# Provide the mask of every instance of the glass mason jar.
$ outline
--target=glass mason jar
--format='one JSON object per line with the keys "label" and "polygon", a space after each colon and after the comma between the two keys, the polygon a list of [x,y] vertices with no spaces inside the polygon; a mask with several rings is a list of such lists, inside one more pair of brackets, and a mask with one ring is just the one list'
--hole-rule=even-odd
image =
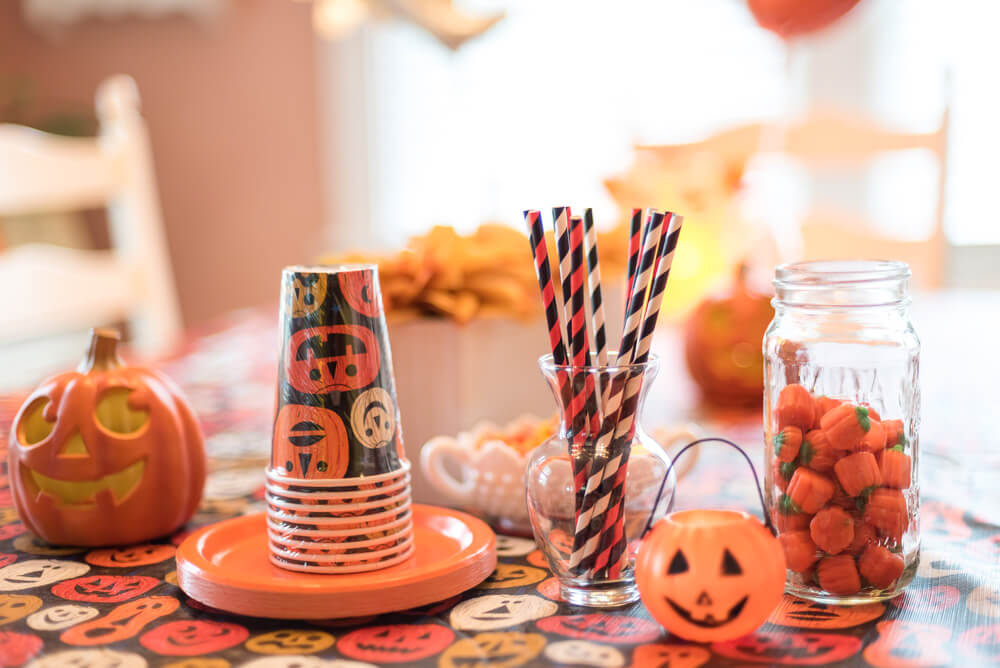
{"label": "glass mason jar", "polygon": [[920,343],[909,320],[908,265],[896,261],[824,261],[782,265],[775,270],[775,316],[764,337],[765,377],[764,414],[766,499],[785,552],[788,566],[786,592],[823,603],[856,604],[892,598],[913,579],[919,559],[919,528],[918,441],[920,398],[918,380]]}
{"label": "glass mason jar", "polygon": [[[531,453],[525,479],[528,510],[534,536],[559,582],[562,598],[572,605],[610,607],[631,603],[639,599],[634,574],[634,561],[642,531],[652,512],[656,520],[666,512],[674,491],[676,476],[672,471],[661,499],[655,497],[671,462],[663,447],[645,432],[639,419],[649,387],[657,374],[658,361],[654,356],[642,365],[576,367],[555,365],[550,354],[539,359],[540,368],[558,404],[560,423],[558,432]],[[608,423],[602,418],[616,384],[642,379],[634,410],[634,431],[631,440],[602,438],[602,427],[616,427],[628,418],[628,406]],[[595,399],[587,415],[574,419],[573,398],[581,388],[591,388]],[[588,492],[588,480],[602,481]]]}

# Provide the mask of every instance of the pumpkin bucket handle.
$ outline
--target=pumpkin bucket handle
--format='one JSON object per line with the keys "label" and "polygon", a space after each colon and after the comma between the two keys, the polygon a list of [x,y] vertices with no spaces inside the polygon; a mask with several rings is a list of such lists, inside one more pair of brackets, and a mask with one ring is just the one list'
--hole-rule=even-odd
{"label": "pumpkin bucket handle", "polygon": [[[691,442],[682,447],[672,459],[657,493],[653,508],[642,533],[644,537],[652,528],[655,510],[659,503],[670,475],[677,461],[687,450],[706,442],[718,442],[727,444],[739,451],[750,467],[757,490],[764,517],[764,526],[774,535],[778,535],[768,513],[761,486],[755,467],[744,449],[735,443],[727,439],[719,437],[706,437]],[[672,508],[675,497],[672,497],[667,512]]]}

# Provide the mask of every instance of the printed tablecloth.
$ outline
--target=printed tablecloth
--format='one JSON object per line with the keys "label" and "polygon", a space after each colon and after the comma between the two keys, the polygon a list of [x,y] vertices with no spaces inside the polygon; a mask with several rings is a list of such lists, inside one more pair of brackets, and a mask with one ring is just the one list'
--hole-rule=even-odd
{"label": "printed tablecloth", "polygon": [[[499,537],[500,563],[495,573],[477,589],[425,608],[361,619],[293,622],[234,616],[210,609],[188,598],[176,585],[174,547],[196,526],[262,509],[263,462],[273,410],[274,318],[245,314],[213,334],[193,339],[182,355],[163,366],[191,397],[203,423],[214,462],[202,507],[186,531],[149,545],[94,550],[45,546],[26,532],[13,511],[5,464],[0,482],[0,666],[142,667],[147,666],[298,668],[374,665],[511,668],[524,665],[697,667],[701,666],[814,665],[895,667],[1000,665],[1000,530],[993,496],[974,490],[977,465],[995,466],[996,459],[948,460],[947,450],[926,444],[922,472],[922,558],[914,583],[897,600],[850,608],[835,608],[788,598],[765,626],[743,639],[710,645],[696,645],[672,638],[651,620],[641,604],[605,612],[572,607],[559,601],[558,587],[531,539]],[[681,483],[678,506],[753,507],[754,492],[739,458],[706,449],[692,474]],[[722,428],[747,442],[760,436],[754,418]],[[0,425],[5,437],[20,397],[0,398]],[[965,453],[994,449],[995,443],[962,445]]]}

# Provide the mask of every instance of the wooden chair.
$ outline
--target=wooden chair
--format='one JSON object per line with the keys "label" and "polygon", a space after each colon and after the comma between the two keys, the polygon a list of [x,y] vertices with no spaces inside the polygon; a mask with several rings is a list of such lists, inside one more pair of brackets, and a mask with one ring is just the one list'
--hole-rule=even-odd
{"label": "wooden chair", "polygon": [[939,169],[937,207],[932,231],[928,239],[912,241],[891,238],[880,234],[856,214],[842,211],[814,208],[801,219],[802,246],[801,257],[788,259],[841,259],[875,255],[885,259],[896,259],[908,262],[914,273],[914,284],[921,288],[940,288],[944,281],[947,247],[943,229],[945,178],[947,169],[948,114],[947,110],[938,129],[925,133],[908,133],[889,130],[867,119],[831,113],[814,113],[801,120],[783,124],[752,124],[724,131],[701,142],[664,146],[638,146],[638,150],[649,153],[664,161],[679,161],[704,150],[713,153],[728,162],[744,163],[757,153],[780,152],[815,171],[859,169],[883,153],[915,149],[927,150],[936,158]]}
{"label": "wooden chair", "polygon": [[0,253],[0,345],[8,352],[45,336],[63,334],[105,324],[128,321],[133,347],[144,356],[164,353],[181,334],[181,319],[160,212],[148,134],[139,110],[139,95],[133,78],[119,74],[102,82],[95,97],[100,130],[97,138],[66,138],[11,124],[0,125],[0,215],[21,215],[107,207],[111,251],[87,251],[41,244],[27,244]]}

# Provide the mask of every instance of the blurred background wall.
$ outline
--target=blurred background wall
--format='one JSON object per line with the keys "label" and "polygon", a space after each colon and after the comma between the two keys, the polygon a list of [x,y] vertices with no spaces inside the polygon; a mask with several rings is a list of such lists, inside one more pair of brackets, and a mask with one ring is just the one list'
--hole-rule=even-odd
{"label": "blurred background wall", "polygon": [[25,24],[20,2],[0,2],[0,77],[7,86],[17,82],[30,88],[33,116],[74,113],[93,117],[95,88],[103,78],[122,71],[136,78],[142,100],[142,111],[150,132],[165,227],[185,322],[194,325],[236,307],[276,301],[280,267],[312,256],[323,225],[313,34],[309,4],[270,0],[241,0],[232,3],[215,19],[204,23],[178,15],[155,18],[130,17],[85,19],[66,30],[47,34]]}

